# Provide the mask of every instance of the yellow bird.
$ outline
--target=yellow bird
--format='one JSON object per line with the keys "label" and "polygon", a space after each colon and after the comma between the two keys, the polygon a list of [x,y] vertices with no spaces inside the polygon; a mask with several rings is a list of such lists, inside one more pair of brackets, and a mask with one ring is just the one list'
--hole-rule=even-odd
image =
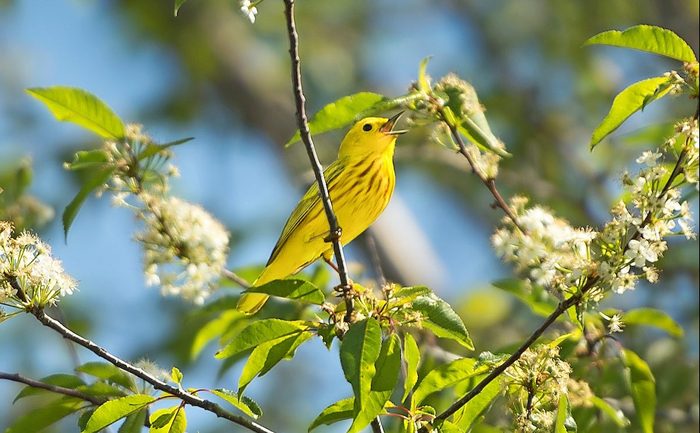
{"label": "yellow bird", "polygon": [[[383,211],[389,202],[395,186],[395,175],[393,163],[394,148],[397,136],[404,132],[393,129],[402,112],[390,118],[370,117],[360,120],[348,132],[341,143],[337,158],[324,172],[334,210],[342,232],[340,240],[343,245],[349,243],[368,228]],[[297,205],[288,219],[265,267],[253,285],[259,286],[274,280],[288,277],[322,257],[329,260],[333,254],[332,244],[326,241],[329,234],[329,225],[319,193],[318,183],[313,183]],[[239,299],[237,309],[248,314],[256,313],[268,299],[266,294],[246,293]]]}

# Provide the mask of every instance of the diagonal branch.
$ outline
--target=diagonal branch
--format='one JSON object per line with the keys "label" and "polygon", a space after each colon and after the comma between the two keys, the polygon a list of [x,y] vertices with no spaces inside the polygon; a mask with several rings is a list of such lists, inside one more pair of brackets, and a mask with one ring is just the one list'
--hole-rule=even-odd
{"label": "diagonal branch", "polygon": [[452,136],[459,146],[459,153],[463,155],[467,160],[473,171],[476,175],[492,194],[495,200],[495,205],[502,210],[518,229],[523,233],[525,233],[525,231],[518,221],[515,215],[503,198],[497,188],[495,183],[495,179],[484,175],[477,167],[471,155],[467,151],[466,146],[455,125],[448,121],[443,108],[438,109],[443,121],[449,128]]}
{"label": "diagonal branch", "polygon": [[214,414],[218,417],[223,418],[257,433],[275,433],[267,428],[242,416],[232,414],[213,402],[199,397],[164,382],[110,353],[106,349],[87,339],[75,333],[56,320],[49,316],[40,307],[33,307],[29,311],[45,326],[54,330],[67,339],[85,348],[119,368],[143,380],[151,385],[156,389],[178,398],[185,403],[205,410]]}
{"label": "diagonal branch", "polygon": [[333,209],[328,187],[323,174],[323,170],[316,152],[309,128],[305,105],[306,100],[303,92],[299,51],[299,40],[294,17],[295,0],[284,0],[288,36],[290,45],[289,52],[291,60],[291,77],[296,107],[296,118],[301,138],[304,144],[318,185],[321,199],[329,225],[330,233],[329,239],[332,243],[337,265],[341,288],[345,297],[346,309],[346,321],[350,322],[352,318],[353,302],[350,283],[342,247],[340,240],[342,232]]}
{"label": "diagonal branch", "polygon": [[46,390],[54,393],[77,398],[88,402],[98,406],[106,402],[108,399],[98,397],[73,389],[46,383],[26,377],[16,373],[15,374],[0,372],[0,380],[6,380],[24,384],[34,388]]}

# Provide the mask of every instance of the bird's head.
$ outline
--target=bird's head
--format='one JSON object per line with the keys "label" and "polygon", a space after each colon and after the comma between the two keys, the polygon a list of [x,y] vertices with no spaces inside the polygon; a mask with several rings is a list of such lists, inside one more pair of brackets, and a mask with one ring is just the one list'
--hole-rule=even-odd
{"label": "bird's head", "polygon": [[343,157],[366,156],[370,154],[393,154],[394,145],[398,135],[407,131],[403,130],[396,130],[395,126],[403,111],[390,118],[370,117],[364,118],[353,125],[346,135],[341,143],[339,151],[339,157]]}

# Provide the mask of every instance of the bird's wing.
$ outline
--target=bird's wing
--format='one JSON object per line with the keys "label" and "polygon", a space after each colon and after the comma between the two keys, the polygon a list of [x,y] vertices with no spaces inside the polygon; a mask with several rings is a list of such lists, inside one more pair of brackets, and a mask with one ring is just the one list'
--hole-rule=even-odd
{"label": "bird's wing", "polygon": [[[312,209],[322,206],[318,183],[314,181],[305,194],[301,199],[289,217],[276,244],[266,265],[268,265],[275,260],[291,235],[298,229],[306,217],[308,216]],[[324,170],[325,182],[329,187],[337,181],[339,176],[342,171],[343,161],[337,160]]]}

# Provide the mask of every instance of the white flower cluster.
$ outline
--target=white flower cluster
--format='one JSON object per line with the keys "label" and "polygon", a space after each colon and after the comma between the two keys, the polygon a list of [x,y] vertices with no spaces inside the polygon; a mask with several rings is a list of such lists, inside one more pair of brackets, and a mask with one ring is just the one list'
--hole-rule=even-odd
{"label": "white flower cluster", "polygon": [[611,209],[612,219],[600,232],[572,227],[565,221],[539,206],[526,208],[527,201],[521,197],[513,199],[512,208],[524,233],[518,229],[512,221],[504,218],[504,226],[496,231],[491,240],[497,254],[506,261],[514,263],[518,271],[525,274],[529,280],[548,289],[561,299],[563,293],[573,293],[587,285],[587,298],[597,303],[609,290],[620,293],[633,289],[641,276],[654,283],[658,278],[658,271],[654,266],[668,248],[666,237],[683,234],[688,240],[695,237],[693,220],[688,202],[681,199],[681,187],[689,182],[697,185],[698,157],[698,125],[696,120],[687,120],[677,125],[675,134],[657,151],[646,151],[635,161],[643,167],[633,177],[627,174],[623,176],[624,195],[628,197],[627,203],[620,201]]}
{"label": "white flower cluster", "polygon": [[584,276],[593,265],[591,261],[591,244],[597,233],[589,229],[577,229],[570,226],[565,220],[554,217],[551,212],[539,206],[526,209],[527,199],[520,197],[515,197],[510,205],[517,217],[519,223],[526,233],[522,232],[509,221],[504,219],[505,227],[498,229],[492,237],[492,243],[498,256],[516,265],[518,271],[526,273],[528,278],[536,284],[549,289],[557,296],[569,291],[571,286]]}
{"label": "white flower cluster", "polygon": [[60,261],[51,256],[50,247],[44,243],[34,235],[26,231],[13,238],[13,227],[9,222],[0,221],[0,304],[17,309],[26,309],[30,307],[41,307],[55,304],[60,297],[72,294],[77,284],[75,280],[65,273]]}
{"label": "white flower cluster", "polygon": [[252,2],[249,0],[240,0],[240,9],[241,11],[251,23],[255,23],[256,17],[258,11],[256,6],[260,1]]}
{"label": "white flower cluster", "polygon": [[145,272],[147,286],[160,285],[163,294],[180,296],[201,305],[215,287],[225,267],[228,250],[229,234],[222,224],[199,206],[189,203],[178,198],[142,193],[139,197],[146,207],[137,214],[145,222],[145,230],[137,235],[137,240],[142,244],[145,251]]}
{"label": "white flower cluster", "polygon": [[507,386],[509,399],[515,415],[516,432],[532,432],[551,431],[555,421],[558,402],[561,395],[568,395],[568,386],[570,382],[571,367],[568,363],[559,359],[559,347],[550,345],[537,345],[524,352],[520,359],[505,371],[503,376]]}

